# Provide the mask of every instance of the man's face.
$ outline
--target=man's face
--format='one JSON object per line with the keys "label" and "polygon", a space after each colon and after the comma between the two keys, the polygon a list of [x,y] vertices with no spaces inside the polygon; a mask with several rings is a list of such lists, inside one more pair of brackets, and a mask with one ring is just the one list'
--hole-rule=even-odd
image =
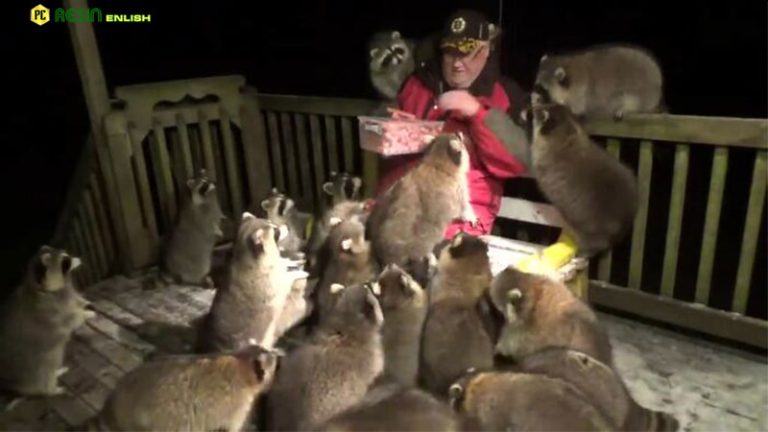
{"label": "man's face", "polygon": [[447,51],[442,54],[442,69],[443,77],[451,88],[458,89],[465,89],[469,88],[482,71],[486,64],[489,56],[489,46],[488,41],[480,44],[475,50],[465,55],[452,51]]}

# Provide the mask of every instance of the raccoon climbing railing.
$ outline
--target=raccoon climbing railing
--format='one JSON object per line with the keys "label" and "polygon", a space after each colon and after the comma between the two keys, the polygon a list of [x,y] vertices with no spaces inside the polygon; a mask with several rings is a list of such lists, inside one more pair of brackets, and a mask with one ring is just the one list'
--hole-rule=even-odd
{"label": "raccoon climbing railing", "polygon": [[[204,167],[216,179],[223,211],[232,218],[225,233],[228,240],[241,211],[259,201],[273,186],[290,193],[304,211],[320,210],[324,204],[321,186],[331,171],[347,171],[363,175],[368,185],[376,181],[375,156],[359,149],[356,116],[372,114],[380,103],[368,100],[258,94],[239,75],[119,87],[115,93],[118,99],[104,121],[108,141],[106,148],[96,150],[88,169],[86,192],[71,194],[76,203],[61,224],[67,245],[93,266],[84,282],[92,282],[114,272],[129,273],[156,264],[162,236],[167,233],[177,213],[187,177]],[[640,205],[634,228],[628,240],[593,262],[589,299],[597,304],[766,349],[768,324],[765,320],[766,268],[754,264],[766,262],[765,217],[767,133],[767,120],[666,115],[633,115],[621,121],[594,122],[585,126],[598,142],[637,171],[640,188]]]}

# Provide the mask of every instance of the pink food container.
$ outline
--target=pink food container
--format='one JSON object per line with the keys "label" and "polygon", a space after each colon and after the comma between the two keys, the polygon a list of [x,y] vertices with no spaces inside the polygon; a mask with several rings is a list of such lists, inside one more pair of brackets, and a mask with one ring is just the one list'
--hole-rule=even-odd
{"label": "pink food container", "polygon": [[359,124],[360,144],[361,148],[373,152],[386,156],[419,153],[425,150],[429,143],[424,141],[427,135],[436,136],[442,132],[444,122],[438,121],[426,121],[414,119],[395,119],[388,117],[374,117],[358,116]]}

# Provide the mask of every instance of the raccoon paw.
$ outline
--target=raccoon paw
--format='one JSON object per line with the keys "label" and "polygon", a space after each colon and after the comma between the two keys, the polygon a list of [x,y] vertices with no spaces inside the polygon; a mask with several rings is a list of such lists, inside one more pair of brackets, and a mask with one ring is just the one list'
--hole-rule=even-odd
{"label": "raccoon paw", "polygon": [[63,375],[68,372],[69,368],[66,366],[60,367],[62,368],[57,369],[55,374],[57,379]]}
{"label": "raccoon paw", "polygon": [[44,395],[49,396],[57,396],[62,395],[66,393],[66,390],[62,387],[58,385],[54,385],[54,386],[50,388],[44,392]]}
{"label": "raccoon paw", "polygon": [[84,320],[89,320],[96,317],[98,315],[93,310],[89,310],[87,309],[83,311],[82,314]]}

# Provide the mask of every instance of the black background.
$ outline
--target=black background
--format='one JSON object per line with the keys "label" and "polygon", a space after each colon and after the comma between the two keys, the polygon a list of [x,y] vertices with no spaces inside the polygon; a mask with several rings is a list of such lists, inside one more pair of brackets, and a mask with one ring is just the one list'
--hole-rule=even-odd
{"label": "black background", "polygon": [[[366,39],[375,31],[396,28],[407,37],[422,37],[439,28],[445,17],[456,8],[470,6],[486,13],[494,22],[499,20],[497,1],[290,1],[215,2],[115,1],[91,1],[90,5],[108,13],[152,13],[151,24],[96,23],[95,27],[110,93],[118,85],[225,74],[241,74],[261,92],[356,97],[374,97],[367,79]],[[664,69],[666,102],[673,113],[764,118],[767,110],[766,57],[768,53],[765,1],[703,2],[623,2],[599,3],[504,0],[502,22],[504,30],[503,70],[528,89],[540,56],[546,52],[606,42],[627,42],[645,46],[655,53]],[[66,24],[50,23],[40,27],[29,22],[29,9],[40,2],[18,2],[4,13],[2,53],[5,112],[1,129],[4,225],[0,254],[0,280],[3,290],[17,281],[25,261],[52,233],[74,165],[90,126]],[[61,6],[60,2],[42,2],[51,9]]]}

